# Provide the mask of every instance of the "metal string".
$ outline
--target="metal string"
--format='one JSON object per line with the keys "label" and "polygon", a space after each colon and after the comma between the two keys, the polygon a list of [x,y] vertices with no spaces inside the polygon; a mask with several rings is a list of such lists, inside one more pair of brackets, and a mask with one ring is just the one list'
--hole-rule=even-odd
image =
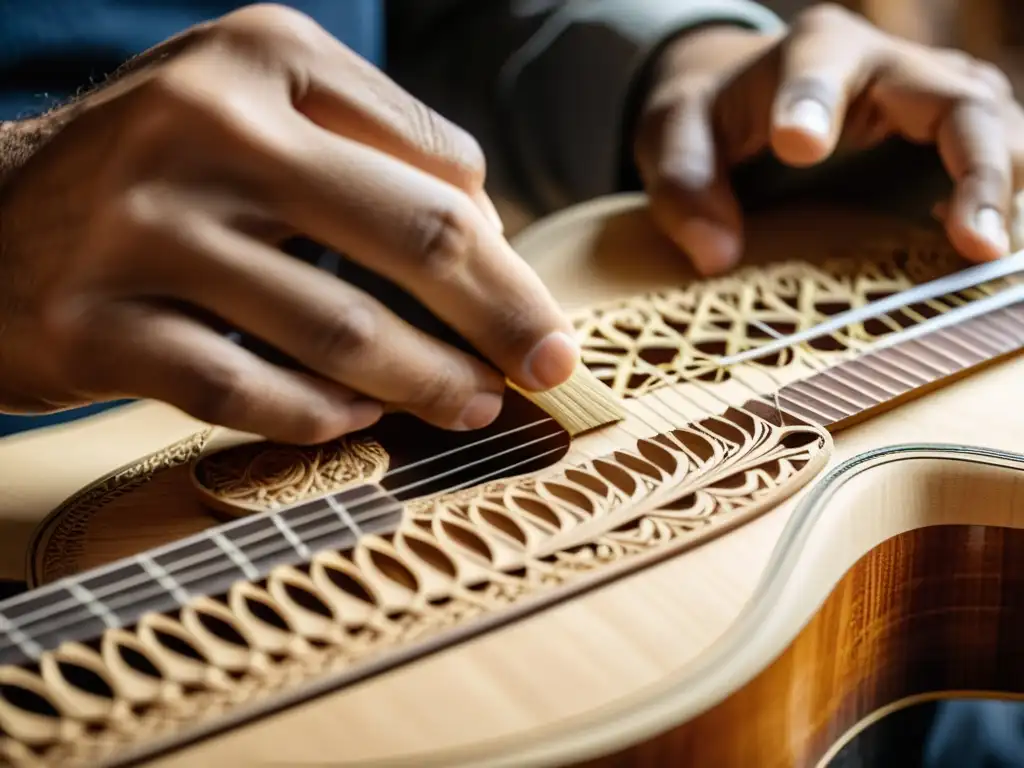
{"label": "metal string", "polygon": [[[515,433],[546,422],[553,421],[553,419],[548,418],[538,420],[530,424],[521,426],[505,432],[487,437],[477,441],[457,447],[436,456],[431,457],[427,457],[415,463],[398,468],[390,473],[386,473],[383,477],[388,477],[398,473],[445,457],[507,435]],[[711,434],[710,431],[703,427],[699,422],[695,423],[683,413],[679,411],[664,399],[663,394],[654,389],[650,394],[663,405],[672,413],[682,417],[686,420],[682,424],[674,425],[670,420],[666,419],[670,426],[670,430],[665,434],[676,442],[680,449],[686,451],[683,445],[673,433],[674,430],[684,426],[689,426]],[[330,533],[337,529],[337,524],[338,520],[333,511],[320,510],[307,516],[288,523],[290,525],[302,525],[306,523],[311,522],[318,516],[322,516],[326,518],[331,518],[331,523],[329,528],[324,528],[323,534],[318,533],[320,529],[315,529],[315,532],[309,532],[305,535],[311,538],[315,538],[319,535]],[[740,411],[759,418],[745,409],[733,405],[720,396],[709,387],[698,380],[685,380],[681,383],[692,385],[704,392],[708,394],[716,400],[723,404],[728,408],[734,408]],[[173,569],[174,572],[178,572],[183,568],[187,568],[196,563],[190,561],[200,561],[213,558],[220,559],[223,553],[216,551],[205,556],[199,555],[179,561],[164,569],[169,571]],[[503,467],[488,475],[480,478],[474,478],[461,485],[472,484],[476,484],[490,475],[502,473],[521,465],[527,464],[552,453],[558,452],[559,448],[555,448],[542,454],[531,457],[516,464],[507,467]],[[543,437],[484,458],[463,466],[444,474],[449,474],[453,471],[457,471],[467,466],[490,460],[498,456],[503,455],[512,451],[521,449],[556,436],[561,433],[554,433],[554,434]],[[733,422],[723,418],[714,412],[701,405],[695,400],[684,393],[677,390],[673,390],[674,394],[681,396],[697,408],[701,412],[705,415],[734,427]],[[233,543],[237,546],[247,546],[248,544],[257,542],[265,538],[276,538],[276,532],[266,532],[268,533],[256,534]],[[838,381],[848,388],[866,395],[859,387],[844,381],[826,366],[821,372],[826,376],[830,377]],[[753,392],[756,397],[763,400],[763,395],[747,383],[733,371],[733,379],[746,388]],[[765,332],[778,338],[786,338],[768,326],[755,320],[750,322],[760,328]],[[45,611],[47,618],[52,616],[51,611],[55,608],[60,608],[64,605],[70,605],[74,607],[79,607],[79,603],[73,600],[69,600],[64,604],[59,604],[55,606],[48,606]],[[657,435],[662,433],[656,428],[649,422],[634,411],[629,412]],[[948,375],[952,371],[942,371],[912,355],[908,354],[906,356],[917,362],[927,368],[938,370],[941,375]],[[647,408],[656,415],[664,418],[662,414],[640,398],[634,398],[632,402]],[[430,477],[394,491],[392,493],[398,493],[415,485],[436,480],[441,475]],[[101,595],[98,591],[93,593],[94,597],[99,598],[112,591],[121,592],[125,589],[126,583],[119,583],[116,588],[110,589],[105,593]],[[775,392],[775,401],[774,405],[781,421],[783,412],[778,400],[778,390],[782,388],[778,386]],[[184,587],[197,581],[204,579],[213,574],[206,574],[197,579],[193,578],[186,582],[179,582],[180,586]],[[827,416],[819,411],[800,402],[801,407],[822,416],[831,421],[831,417]],[[378,494],[378,496],[363,500],[358,504],[367,505],[376,499],[385,498],[387,494]],[[260,559],[265,556],[278,553],[272,550],[255,555],[255,559]],[[646,439],[639,436],[625,428],[624,424],[617,425],[635,438],[638,439]],[[941,357],[946,357],[953,360],[959,364],[962,362],[949,357],[948,353],[943,353],[941,349],[936,352]],[[107,608],[126,607],[132,603],[132,599],[124,606],[113,604],[115,603],[108,604]],[[393,513],[395,509],[389,509],[386,511],[376,513],[374,517]],[[19,621],[19,629],[29,629],[33,624],[23,624]],[[162,587],[153,594],[158,595],[165,594],[166,590]],[[777,384],[779,383],[772,374],[766,370],[765,373]],[[151,579],[147,577],[142,577],[142,583],[151,583]],[[239,522],[243,524],[251,521],[255,518],[246,518]],[[25,617],[22,617],[22,621],[26,618],[32,619],[36,618],[34,614],[29,614]],[[222,568],[221,571],[225,572],[234,568],[234,566],[227,568]],[[277,551],[285,551],[285,549],[293,549],[295,547],[279,548]],[[661,370],[654,366],[650,366],[660,374],[662,374]],[[448,493],[457,489],[461,486],[454,487],[456,488],[446,489]],[[851,354],[857,354],[857,350],[846,350]],[[134,596],[129,593],[125,596],[126,599]],[[138,594],[135,594],[133,600],[138,601]],[[847,399],[846,401],[854,405],[859,405]],[[885,391],[884,388],[872,383],[873,385]],[[932,349],[931,345],[924,344],[922,345]],[[274,512],[267,516],[272,516],[278,512]],[[191,576],[195,577],[197,573],[193,572]],[[357,508],[359,505],[353,505],[353,509]],[[54,587],[58,586],[61,582],[57,582]],[[586,455],[583,451],[577,451],[580,453]],[[1,642],[0,648],[5,647]],[[246,556],[251,560],[253,556]],[[43,610],[36,612],[42,614]],[[820,361],[815,360],[815,365]],[[589,457],[592,462],[594,457]],[[403,505],[399,505],[399,510]],[[869,368],[871,366],[865,363]],[[63,624],[63,620],[59,623]],[[133,580],[126,580],[129,582]],[[55,619],[58,617],[51,617]]]}

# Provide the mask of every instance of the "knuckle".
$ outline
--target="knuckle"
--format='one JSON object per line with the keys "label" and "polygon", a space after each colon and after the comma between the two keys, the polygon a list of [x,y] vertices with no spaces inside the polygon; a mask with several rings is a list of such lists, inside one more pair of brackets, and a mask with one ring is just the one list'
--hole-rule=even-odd
{"label": "knuckle", "polygon": [[422,269],[431,280],[448,280],[462,269],[476,249],[479,235],[478,215],[468,198],[459,197],[447,203],[435,206],[420,215],[413,226],[414,236],[413,249]]}
{"label": "knuckle", "polygon": [[337,362],[349,359],[354,355],[373,346],[377,335],[378,325],[374,311],[369,307],[353,301],[334,315],[320,322],[311,337],[313,354],[320,360]]}
{"label": "knuckle", "polygon": [[1003,116],[1003,106],[1000,100],[983,88],[981,92],[975,91],[962,97],[957,105],[962,116],[982,117],[992,121],[1001,121]]}
{"label": "knuckle", "polygon": [[848,25],[859,21],[858,17],[847,8],[836,2],[824,2],[813,5],[799,12],[794,19],[795,24],[800,27],[818,29],[829,27]]}
{"label": "knuckle", "polygon": [[465,189],[474,189],[482,185],[486,175],[485,155],[479,143],[473,136],[418,100],[412,98],[409,110],[409,123],[414,142],[426,155],[439,158],[451,167],[455,185]]}
{"label": "knuckle", "polygon": [[322,27],[311,17],[298,9],[275,3],[256,3],[236,10],[221,18],[218,24],[218,31],[225,37],[246,47],[254,45],[258,47],[283,45],[303,49],[319,45],[325,33]]}
{"label": "knuckle", "polygon": [[455,416],[461,410],[460,405],[469,399],[470,394],[462,377],[458,375],[448,366],[440,366],[431,375],[420,382],[416,391],[415,402],[421,412],[444,416]]}
{"label": "knuckle", "polygon": [[670,199],[678,199],[706,193],[714,182],[716,173],[713,160],[693,152],[689,152],[660,162],[656,167],[652,193],[652,197],[662,197]]}
{"label": "knuckle", "polygon": [[290,145],[286,124],[282,121],[263,119],[270,105],[254,99],[247,88],[218,92],[192,68],[172,64],[164,68],[139,87],[134,103],[134,113],[128,122],[129,166],[136,174],[161,170],[172,172],[188,165],[222,161],[225,152],[244,150],[264,155],[279,156],[286,153]]}
{"label": "knuckle", "polygon": [[234,425],[244,423],[256,406],[255,398],[248,384],[248,378],[244,372],[235,367],[227,365],[207,365],[201,370],[195,372],[193,384],[185,398],[184,408],[194,417],[209,424]]}
{"label": "knuckle", "polygon": [[996,97],[1000,99],[1006,99],[1011,97],[1013,93],[1013,86],[1011,80],[1003,70],[991,63],[983,61],[979,61],[975,64],[977,76],[991,88]]}
{"label": "knuckle", "polygon": [[[203,139],[207,134],[203,129],[217,112],[209,95],[191,79],[182,75],[176,66],[168,65],[135,87],[117,137],[121,149],[116,155],[123,158],[125,167],[136,175],[142,175],[182,159],[198,150],[197,140]],[[182,141],[187,134],[188,140]]]}
{"label": "knuckle", "polygon": [[980,161],[972,166],[968,174],[971,179],[981,188],[994,191],[1003,189],[1008,182],[1007,174],[1005,169],[990,162]]}
{"label": "knuckle", "polygon": [[327,442],[339,436],[339,431],[336,426],[320,412],[308,409],[294,414],[289,419],[286,427],[290,440],[301,445],[315,445]]}
{"label": "knuckle", "polygon": [[942,48],[933,50],[940,61],[953,69],[961,72],[968,73],[972,71],[975,65],[975,61],[972,56],[961,50],[953,48]]}

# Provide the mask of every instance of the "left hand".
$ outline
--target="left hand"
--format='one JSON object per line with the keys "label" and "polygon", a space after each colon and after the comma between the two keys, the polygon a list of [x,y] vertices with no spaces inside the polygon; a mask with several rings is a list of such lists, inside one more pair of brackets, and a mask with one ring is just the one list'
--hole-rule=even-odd
{"label": "left hand", "polygon": [[767,148],[782,162],[796,167],[821,163],[839,146],[866,149],[891,136],[935,145],[955,186],[943,217],[950,242],[966,258],[975,262],[998,258],[1009,253],[1008,226],[1016,180],[1024,169],[1024,111],[1014,99],[1009,81],[997,68],[957,51],[931,48],[884,33],[860,17],[835,5],[817,5],[799,15],[782,38],[733,27],[717,26],[696,30],[671,43],[657,63],[654,79],[638,123],[634,152],[656,222],[691,258],[698,270],[707,275],[734,267],[742,253],[742,217],[727,175],[730,168]]}

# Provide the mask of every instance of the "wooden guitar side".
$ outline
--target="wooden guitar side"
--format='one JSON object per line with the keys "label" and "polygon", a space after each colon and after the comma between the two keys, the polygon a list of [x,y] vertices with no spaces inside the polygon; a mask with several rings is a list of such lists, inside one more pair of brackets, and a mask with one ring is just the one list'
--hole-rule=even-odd
{"label": "wooden guitar side", "polygon": [[[601,765],[814,766],[844,732],[879,708],[932,687],[1017,690],[1012,658],[987,668],[982,655],[1019,646],[1011,589],[1024,571],[1007,564],[1022,541],[1020,435],[1024,433],[1024,414],[1017,404],[1024,359],[1015,357],[836,434],[828,475],[767,513],[677,556],[484,635],[150,761],[152,765],[538,765],[593,764]],[[682,257],[657,238],[636,199],[612,199],[577,209],[526,232],[516,245],[569,309],[692,279]],[[801,228],[799,215],[786,224],[776,217],[764,237],[752,237],[748,264],[791,253],[794,259],[826,242],[848,245],[864,233],[901,235],[899,222],[865,224],[864,217],[818,218]],[[80,566],[127,555],[200,521],[158,516],[175,505],[171,497],[150,511],[153,523],[128,527],[123,513],[88,529]],[[944,590],[950,580],[978,589]]]}

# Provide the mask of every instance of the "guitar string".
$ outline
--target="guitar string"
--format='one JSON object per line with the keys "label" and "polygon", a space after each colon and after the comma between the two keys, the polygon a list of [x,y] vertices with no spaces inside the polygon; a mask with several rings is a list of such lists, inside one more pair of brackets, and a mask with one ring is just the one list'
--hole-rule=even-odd
{"label": "guitar string", "polygon": [[[684,383],[690,383],[710,394],[717,400],[721,402],[730,408],[735,408],[740,411],[748,413],[756,417],[756,415],[749,412],[742,408],[735,406],[722,398],[698,381],[690,380],[684,380]],[[670,429],[668,436],[676,441],[680,448],[685,451],[685,447],[675,436],[672,432],[680,428],[691,427],[695,426],[702,429],[702,431],[709,431],[702,428],[701,424],[686,423],[679,425],[673,425],[671,421],[669,421]],[[541,419],[531,424],[520,427],[503,434],[491,436],[475,442],[478,443],[483,443],[506,435],[512,433],[553,420],[551,419]],[[710,411],[696,403],[693,399],[687,397],[687,399],[707,416],[723,421],[731,426],[736,427],[734,423],[728,421],[727,419],[723,419],[715,413]],[[512,467],[503,468],[495,471],[495,473],[500,473],[519,465],[526,463],[528,463],[551,453],[557,452],[560,448],[556,448],[539,456],[529,458]],[[689,417],[677,410],[665,401],[659,394],[655,393],[655,397],[669,408],[672,412],[684,417],[689,421]],[[760,399],[764,399],[762,394],[738,377],[734,377],[734,379],[743,386],[750,390]],[[518,446],[518,448],[509,449],[496,455],[501,455],[511,450],[516,450],[519,448],[524,448],[536,443],[555,436],[560,432],[549,436],[532,441],[524,445]],[[633,414],[655,433],[655,436],[661,436],[661,431],[656,428],[637,414]],[[644,406],[651,410],[655,415],[662,416],[653,407],[639,399],[634,399],[634,402]],[[19,622],[19,628],[24,629],[28,629],[32,624],[26,625],[21,623],[32,615],[30,614],[20,618]],[[475,444],[468,444],[457,448],[445,453],[448,455],[471,447]],[[174,572],[179,572],[184,567],[189,567],[190,564],[185,564],[184,562],[180,562],[173,565],[178,566],[173,568]],[[775,407],[780,417],[783,411],[778,402],[777,398],[778,392],[778,387],[774,392],[776,399]],[[289,525],[302,525],[310,521],[300,518],[299,520],[291,521]],[[125,583],[120,583],[115,591],[120,592],[124,591]],[[235,545],[247,546],[249,542],[246,540],[241,540]],[[429,457],[426,459],[419,462],[421,464],[434,459],[440,458],[440,456],[436,457]],[[486,478],[475,478],[467,482],[472,483],[477,483]],[[261,554],[255,556],[255,559],[260,559],[274,553]],[[482,461],[487,461],[496,457],[494,456],[490,456],[473,463],[479,463]],[[49,616],[51,611],[57,606],[48,606],[46,610],[47,615]],[[813,411],[831,421],[831,417],[817,411]],[[222,553],[218,552],[214,552],[212,556],[215,557],[220,557]],[[325,517],[329,516],[334,517],[334,515],[330,513],[321,512]],[[433,478],[428,478],[421,482],[428,482],[438,478],[435,477]],[[636,439],[649,439],[645,437],[642,438],[633,434]],[[378,514],[392,514],[392,510],[388,510],[387,512]],[[244,519],[243,522],[251,522],[252,518]],[[97,598],[102,596],[98,592],[94,593]],[[73,606],[77,606],[80,604],[70,601]],[[385,494],[381,494],[376,498],[384,498]],[[394,493],[398,493],[405,489],[400,489],[393,492]],[[722,436],[714,433],[717,438],[721,439]],[[367,505],[367,501],[365,500],[361,503],[365,506]],[[194,583],[196,579],[193,579],[186,583]],[[769,372],[769,376],[777,383],[778,383]],[[165,591],[162,590],[156,594],[161,594]],[[405,469],[412,468],[408,464]],[[762,326],[763,331],[768,326]],[[306,536],[311,536],[311,534],[307,532]],[[448,489],[449,492],[457,489]],[[592,462],[594,457],[589,457]],[[331,522],[336,526],[336,521]],[[395,472],[401,471],[401,467],[399,470],[395,470]],[[331,531],[325,531],[325,535]],[[950,373],[945,371],[944,375]],[[856,351],[851,350],[855,355]],[[809,409],[804,410],[814,410],[813,408]],[[4,647],[1,643],[0,648]],[[186,582],[181,585],[185,586]],[[191,559],[195,559],[194,555]],[[150,580],[146,579],[147,583]],[[660,369],[658,369],[660,374]],[[261,536],[260,538],[265,538]],[[205,576],[201,578],[206,578]]]}
{"label": "guitar string", "polygon": [[[689,454],[682,442],[673,434],[676,429],[689,427],[697,428],[709,435],[721,440],[722,436],[703,427],[699,422],[694,423],[692,419],[676,409],[664,400],[661,393],[655,392],[654,397],[664,404],[670,411],[683,417],[686,421],[682,424],[675,424],[666,419],[670,427],[667,436],[674,441],[681,450]],[[330,531],[326,526],[304,534],[308,538],[317,538],[337,530],[337,520],[333,512],[319,511],[293,521],[288,521],[291,526],[299,526],[312,522],[315,517],[321,516],[325,518],[331,518]],[[204,555],[193,556],[169,565],[164,569],[170,573],[177,573],[207,559],[221,558],[223,552],[215,551]],[[690,383],[710,395],[728,408],[735,408],[756,418],[760,417],[728,402],[701,382],[693,380],[687,380],[682,383]],[[686,399],[698,408],[705,417],[709,416],[735,428],[735,424],[702,406],[676,389],[675,394],[683,394]],[[267,533],[251,535],[235,543],[238,546],[246,546],[265,538],[276,538],[273,531]],[[93,594],[98,598],[105,597],[113,591],[123,592],[126,586],[131,586],[131,580],[127,580],[118,584],[116,590],[112,587],[105,591],[96,590]],[[735,380],[754,394],[757,398],[764,399],[760,392],[753,388],[739,377],[734,376]],[[57,607],[80,607],[78,603],[73,601],[66,601],[64,605],[48,606],[46,610],[47,618],[51,615],[50,611]],[[662,432],[637,414],[632,413],[651,430],[655,436],[661,436]],[[33,624],[24,624],[25,619],[36,619],[31,613],[19,618],[19,629],[29,629]],[[640,399],[634,399],[633,402],[644,406],[657,416],[664,418],[661,413]],[[501,454],[536,443],[557,435],[553,434],[544,438],[540,438],[517,448],[508,449]],[[274,552],[260,552],[254,556],[250,556],[250,559],[260,559],[278,553]],[[183,586],[193,583],[197,580],[193,572],[193,578],[187,582],[179,582]],[[776,394],[780,387],[779,382],[769,373],[776,386]],[[155,597],[166,592],[162,588],[153,593]],[[782,410],[776,401],[775,407],[781,418]],[[141,583],[152,583],[150,579],[142,576]],[[468,483],[477,483],[486,478],[475,478]],[[495,456],[490,456],[473,463],[491,460]],[[492,436],[476,442],[485,442],[498,436]],[[389,510],[374,515],[391,514],[394,510]],[[535,457],[519,463],[527,463],[541,457]],[[633,434],[634,439],[648,439],[647,437],[643,437]],[[382,493],[374,497],[378,499],[386,497]],[[438,478],[434,477],[419,482],[427,482]],[[533,424],[542,423],[550,420],[544,419]],[[394,490],[393,494],[398,493],[405,489]],[[547,455],[559,449],[555,449],[542,455]],[[498,473],[505,471],[505,467],[496,471]],[[367,501],[363,500],[362,505],[367,506]],[[223,568],[225,572],[234,568]],[[286,551],[293,548],[285,548],[280,551]],[[121,608],[119,604],[110,607]],[[124,597],[129,597],[132,593],[127,593]],[[251,518],[243,522],[251,522]],[[200,580],[208,577],[203,575]],[[459,450],[453,448],[453,452]],[[361,522],[368,522],[361,519]],[[530,425],[518,429],[526,428]],[[592,462],[593,457],[589,457]],[[137,576],[135,580],[140,580]],[[818,414],[824,416],[826,414]]]}
{"label": "guitar string", "polygon": [[[183,589],[220,573],[226,574],[237,568],[232,564],[224,564],[222,551],[215,551],[198,554],[160,567]],[[116,592],[122,599],[104,603],[109,610],[120,610],[167,594],[167,589],[146,575],[141,575],[124,580],[103,590],[91,590],[94,599],[102,599]],[[18,618],[18,629],[44,635],[51,627],[64,626],[69,619],[67,613],[87,613],[86,620],[92,615],[84,605],[70,599]],[[325,525],[302,534],[310,540],[349,528],[339,528],[339,521],[334,511],[318,510],[292,521],[286,521],[290,527],[303,526],[321,518],[330,521]],[[279,547],[276,529],[249,535],[233,543],[239,549],[269,538],[272,547],[245,555],[250,560],[257,560],[295,550],[292,546]],[[692,419],[665,401],[660,392],[652,395],[665,405],[667,409],[685,419],[683,424],[675,424],[667,419],[670,429],[667,434],[636,413],[631,413],[652,431],[654,437],[666,434],[677,442],[680,449],[689,454],[685,447],[672,432],[679,429],[693,426]],[[558,451],[560,447],[509,466],[498,469],[482,477],[474,478],[446,491],[451,492],[465,485],[478,484],[488,477],[531,462]],[[215,560],[200,576],[193,569],[188,580],[177,579],[174,575],[208,560]],[[404,505],[398,504],[359,519],[362,524],[402,509]],[[716,418],[731,426],[736,426],[687,397],[701,412],[704,417]],[[438,479],[435,475],[394,490],[391,494],[396,494],[415,486]],[[562,434],[556,433],[507,450],[502,453],[518,450]],[[632,403],[644,406],[663,419],[663,415],[647,403],[633,398]],[[461,470],[473,464],[491,460],[496,456],[492,455],[442,474]],[[576,451],[592,462],[605,457],[589,455],[576,446]],[[652,438],[626,431],[635,440],[648,440]],[[729,407],[734,407],[715,393],[706,390],[714,397]],[[0,643],[0,650],[16,645]],[[142,590],[124,591],[141,584]],[[386,494],[380,494],[374,498],[386,498]],[[52,612],[56,609],[62,609],[56,616]],[[360,504],[369,506],[364,499]],[[353,505],[352,510],[358,509],[358,505]],[[37,627],[41,620],[44,627]]]}
{"label": "guitar string", "polygon": [[[634,402],[638,402],[644,405],[650,409],[656,415],[660,416],[661,414],[654,410],[653,407],[647,405],[647,404],[640,400],[634,400]],[[646,420],[641,419],[641,420],[646,422],[644,423],[657,435],[659,434],[659,430],[653,427],[650,423],[645,421]],[[717,393],[710,393],[717,399],[722,402],[728,407],[731,407],[729,403],[721,398],[717,396]],[[685,446],[682,445],[675,436],[675,435],[671,434],[670,430],[669,436],[676,440],[677,444],[679,445],[679,447],[685,451]],[[677,429],[681,426],[692,426],[691,424],[687,424],[676,426],[677,425],[672,425],[672,421],[669,421],[670,426],[673,430]],[[309,533],[305,534],[308,536],[317,537],[321,534],[319,534],[319,529],[317,529],[316,534],[316,535]],[[268,555],[262,553],[258,555],[256,557],[257,560]],[[743,382],[741,380],[741,383],[745,385],[749,388],[756,394],[754,395],[760,394],[754,390],[747,385]],[[188,583],[193,583],[195,580],[196,575],[193,571],[193,575],[192,573],[193,579]],[[669,405],[670,410],[671,410],[676,413],[680,413],[673,408],[668,404],[666,403],[664,404]],[[469,481],[470,482],[478,482],[483,478],[480,478]],[[526,464],[535,459],[527,459],[525,462]],[[301,522],[295,522],[294,525],[299,525],[304,524]],[[332,527],[336,527],[336,521],[332,521],[333,525]],[[328,531],[324,531],[325,534],[334,531]],[[550,452],[554,452],[558,450],[559,449],[552,449],[554,450]],[[820,412],[814,411],[824,416],[826,414],[821,414]],[[386,514],[390,514],[392,512],[389,510]],[[123,588],[125,584],[121,584],[120,587]],[[779,389],[777,386],[776,391],[776,395]],[[687,398],[693,403],[692,398]],[[712,414],[713,417],[717,416],[717,414]],[[175,571],[180,570],[180,568],[176,568]],[[779,410],[780,416],[781,414],[781,410]],[[498,470],[498,472],[504,471],[502,470]],[[542,422],[547,420],[540,420]],[[205,578],[205,576],[201,577],[199,578]],[[851,352],[855,353],[852,349]],[[778,384],[777,380],[775,384]],[[697,408],[700,408],[699,404]],[[244,542],[242,546],[245,546]],[[635,414],[633,414],[637,416],[639,415]],[[214,555],[218,554],[220,553],[214,553],[216,554]],[[657,399],[661,399],[660,397]],[[706,409],[702,409],[700,410],[704,410]],[[696,426],[700,426],[699,424]],[[26,617],[22,617],[23,619]],[[664,402],[663,399],[662,402]],[[695,382],[690,382],[693,383]],[[742,410],[744,409],[739,409]],[[684,414],[679,414],[682,415]],[[830,418],[832,417],[827,417]],[[482,442],[484,441],[479,441]],[[545,455],[547,454],[542,454]],[[52,606],[51,609],[52,611]]]}
{"label": "guitar string", "polygon": [[[386,473],[383,477],[388,477],[491,441],[554,420],[548,418],[543,419],[451,449],[441,454],[429,457]],[[677,424],[668,419],[664,419],[670,427],[666,435],[674,442],[681,451],[688,453],[685,446],[672,432],[682,427],[690,426],[700,430],[709,436],[721,440],[722,436],[705,428],[698,422],[694,424],[693,419],[664,400],[661,393],[655,393],[654,398],[660,401],[670,412],[683,418],[683,423]],[[435,481],[440,477],[476,464],[491,460],[497,457],[562,434],[558,432],[480,459],[450,471],[433,476],[395,490],[393,493],[399,493],[413,486]],[[201,555],[194,555],[175,562],[159,566],[171,575],[179,573],[183,570],[208,559],[218,559],[224,554],[217,550]],[[31,622],[39,617],[48,618],[55,609],[79,606],[76,601],[69,600],[40,610],[35,614],[30,613],[17,618],[18,627],[27,629],[32,626]],[[138,584],[149,584],[152,580],[148,574],[125,580],[102,590],[94,590],[93,595],[100,599]],[[700,411],[701,416],[716,419],[727,425],[735,427],[733,423],[701,405],[683,393],[679,393]],[[235,542],[236,546],[245,547],[266,538],[276,538],[277,531],[269,530],[263,533],[251,535]],[[375,501],[386,498],[387,494],[379,494],[360,500],[350,511],[355,511],[361,506],[368,506]],[[690,382],[710,395],[727,407],[735,407],[699,382]],[[632,415],[642,422],[650,429],[655,437],[663,432],[634,411]],[[309,515],[286,522],[290,526],[301,526],[313,521]],[[638,398],[632,401],[644,406],[656,416],[664,418],[663,414]],[[336,515],[331,511],[321,510],[311,515],[334,519]],[[239,525],[247,524],[261,518],[248,517],[239,521]],[[633,439],[647,439],[651,436],[643,436],[631,433]],[[81,578],[95,577],[98,573],[94,571]],[[256,560],[266,556],[266,552],[256,555]],[[55,590],[62,584],[58,582],[50,587]],[[310,531],[302,535],[309,537],[314,536]],[[272,515],[288,510],[276,510]],[[757,391],[752,389],[755,395],[760,395]],[[367,522],[361,518],[359,522]],[[24,624],[27,619],[30,623]],[[177,542],[180,548],[181,542]],[[33,590],[33,594],[39,594]]]}
{"label": "guitar string", "polygon": [[[60,627],[72,628],[93,616],[79,601],[67,600],[37,612],[20,618],[18,625],[19,630],[32,632],[38,635]],[[101,599],[113,593],[121,594],[121,600],[107,601],[106,606],[111,611],[128,608],[167,594],[167,590],[146,576],[137,576],[102,590],[92,591],[94,598]],[[207,572],[191,571],[189,580],[174,580],[182,588],[201,582],[210,577],[235,570],[234,565],[225,565],[221,552],[216,551],[194,555],[163,569],[170,575],[208,560],[214,560]],[[339,528],[337,516],[321,509],[289,523],[293,526],[304,525],[321,517],[330,520],[328,524],[304,533],[307,538],[313,539],[343,530],[347,530],[347,526]],[[236,546],[243,547],[267,538],[271,539],[271,548],[248,555],[250,560],[256,560],[294,550],[293,547],[276,547],[279,541],[272,530],[234,542]],[[495,470],[481,477],[473,478],[445,491],[452,492],[466,486],[480,483],[488,478],[529,463],[562,449],[558,447],[546,452]],[[401,502],[360,520],[363,524],[377,518],[389,515],[404,508]],[[133,582],[143,585],[144,589],[125,592],[126,586],[134,586]],[[55,616],[49,613],[57,608],[71,608]],[[603,457],[589,456],[577,447],[577,452],[594,461]],[[0,651],[13,646],[17,643],[0,643]],[[82,619],[68,618],[67,613],[84,615]],[[643,422],[657,434],[658,430],[638,416]],[[423,480],[392,492],[397,493]],[[554,434],[538,440],[549,439],[558,435]],[[31,619],[28,624],[24,623],[25,619]],[[509,450],[518,450],[523,445]],[[487,461],[492,456],[478,461]]]}
{"label": "guitar string", "polygon": [[[807,379],[799,379],[789,385],[792,389],[814,387],[830,396],[854,406],[855,410],[849,413],[842,407],[827,404],[819,395],[803,393],[800,398],[811,398],[838,412],[844,418],[872,407],[871,403],[865,405],[815,385]],[[885,402],[870,394],[848,379],[844,379],[839,373],[853,374],[851,372],[835,365],[831,366],[808,355],[808,363],[815,368],[817,373],[838,382],[841,386],[855,391],[880,405]],[[892,378],[880,365],[872,364],[872,356],[887,348],[875,349],[870,344],[860,350],[848,348],[840,354],[849,356],[841,363],[855,362],[879,374]],[[998,324],[995,311],[992,315],[985,315],[971,319],[962,325],[941,329],[947,339],[972,355],[976,354],[976,350],[972,349],[956,339],[949,331],[957,330],[977,339],[970,327],[971,323],[977,321],[982,317]],[[962,371],[981,362],[975,363],[956,357],[932,343],[930,334],[913,339],[920,345],[938,356],[953,361]],[[956,369],[943,371],[902,347],[898,351],[923,367],[938,371],[940,379],[956,373]],[[1020,345],[1012,340],[1004,349],[993,348],[989,357],[1004,354],[1012,349],[1013,345]],[[886,393],[891,398],[904,393],[896,392],[875,382],[868,383]],[[928,380],[924,379],[920,382],[910,382],[904,392],[926,385]],[[783,399],[791,399],[797,406],[807,410],[813,409],[802,400],[794,400],[783,395]],[[751,322],[767,333],[771,333],[775,330],[755,320]]]}

